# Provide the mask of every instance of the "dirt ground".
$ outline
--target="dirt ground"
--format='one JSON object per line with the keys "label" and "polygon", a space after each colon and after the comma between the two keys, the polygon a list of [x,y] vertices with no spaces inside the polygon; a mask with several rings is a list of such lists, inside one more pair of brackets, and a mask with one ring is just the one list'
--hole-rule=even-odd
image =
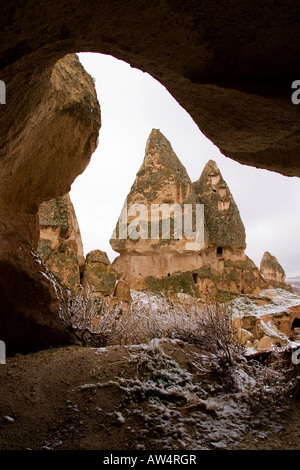
{"label": "dirt ground", "polygon": [[[0,399],[0,450],[31,449],[126,450],[139,449],[154,450],[159,449],[154,437],[161,433],[160,439],[164,439],[163,430],[155,428],[150,432],[145,430],[145,421],[131,406],[116,381],[121,377],[130,377],[137,373],[136,365],[128,360],[129,355],[128,348],[121,346],[112,346],[98,350],[85,347],[74,346],[48,350],[26,355],[19,355],[7,359],[6,365],[0,365],[1,394]],[[264,450],[287,449],[300,449],[300,401],[292,400],[281,418],[282,429],[280,433],[270,434],[262,438],[254,438],[250,435],[246,435],[243,441],[236,447],[231,448]],[[193,346],[183,346],[166,345],[167,353],[189,372],[194,372],[188,353],[192,352]]]}

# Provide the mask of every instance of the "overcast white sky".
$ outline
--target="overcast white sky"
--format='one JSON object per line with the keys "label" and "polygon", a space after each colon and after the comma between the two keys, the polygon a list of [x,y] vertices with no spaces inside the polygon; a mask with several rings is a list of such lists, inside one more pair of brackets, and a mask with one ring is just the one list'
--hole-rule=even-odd
{"label": "overcast white sky", "polygon": [[126,63],[105,55],[82,52],[79,56],[82,64],[94,79],[101,108],[102,122],[99,138],[99,144],[85,172],[76,179],[72,186],[71,195],[79,223],[85,254],[94,249],[106,250],[111,262],[118,254],[111,249],[109,241],[127,195],[144,158],[146,141],[153,128],[159,129],[170,142],[176,154],[186,168],[192,182],[198,179],[208,159],[215,160],[237,203],[246,231],[247,255],[259,266],[264,251],[269,251],[279,260],[286,272],[286,277],[300,275],[300,212],[299,208],[300,196],[300,179],[285,177],[279,174],[242,165],[222,155],[218,149],[203,135],[187,112],[181,107],[164,87],[149,75],[131,67]]}

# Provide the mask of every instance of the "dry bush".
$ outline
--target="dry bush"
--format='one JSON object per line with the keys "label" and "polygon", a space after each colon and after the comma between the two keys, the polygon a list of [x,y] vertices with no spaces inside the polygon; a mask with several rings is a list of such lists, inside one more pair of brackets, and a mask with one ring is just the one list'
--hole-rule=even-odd
{"label": "dry bush", "polygon": [[[149,294],[147,299],[143,301],[139,298],[132,301],[125,311],[122,303],[116,304],[111,310],[109,306],[110,298],[102,299],[85,296],[81,289],[76,296],[69,299],[65,307],[65,318],[80,339],[87,345],[99,347],[116,344],[124,345],[148,343],[155,338],[162,338],[179,339],[199,347],[199,357],[193,357],[193,363],[198,369],[200,375],[213,375],[218,382],[221,389],[234,393],[254,410],[278,401],[290,393],[292,383],[288,379],[287,368],[282,364],[280,353],[267,364],[263,364],[257,360],[247,358],[245,347],[239,343],[233,325],[232,310],[229,304],[211,303],[204,304],[196,300],[188,303],[179,300],[173,301],[164,297],[156,298]],[[203,355],[209,359],[208,363],[203,363]],[[97,317],[97,324],[92,323]]]}

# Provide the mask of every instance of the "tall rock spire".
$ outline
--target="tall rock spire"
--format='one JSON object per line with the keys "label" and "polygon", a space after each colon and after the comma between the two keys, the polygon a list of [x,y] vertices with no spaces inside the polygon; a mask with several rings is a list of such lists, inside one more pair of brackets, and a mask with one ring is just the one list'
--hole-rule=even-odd
{"label": "tall rock spire", "polygon": [[159,130],[153,129],[150,134],[146,144],[145,155],[142,165],[137,174],[136,179],[131,189],[127,199],[129,203],[137,202],[149,204],[154,201],[158,203],[168,202],[169,203],[181,203],[186,202],[189,198],[191,190],[191,181],[184,167],[173,150],[170,143]]}
{"label": "tall rock spire", "polygon": [[193,188],[196,194],[197,201],[204,204],[205,220],[208,244],[226,248],[235,248],[243,250],[246,248],[246,242],[245,229],[237,206],[227,184],[226,184],[217,165],[214,161],[210,160],[205,166],[199,180],[193,183]]}
{"label": "tall rock spire", "polygon": [[[172,210],[172,205],[179,205],[196,203],[195,195],[192,189],[192,183],[184,167],[173,150],[170,143],[158,129],[152,129],[146,144],[145,157],[127,197],[126,202],[115,231],[110,241],[112,248],[119,253],[129,252],[151,252],[159,247],[165,250],[185,251],[184,240],[179,239],[174,231],[174,221],[177,216]],[[160,220],[159,232],[160,236],[156,238],[152,236],[153,224],[150,224],[156,217]],[[139,235],[136,239],[131,236],[131,229],[135,230],[135,225],[130,222],[134,221],[139,223]],[[155,215],[154,207],[164,205],[171,210]],[[168,221],[170,229],[170,237],[167,232],[162,236],[163,225],[161,220]],[[119,235],[125,226],[128,231],[128,237],[123,237]]]}

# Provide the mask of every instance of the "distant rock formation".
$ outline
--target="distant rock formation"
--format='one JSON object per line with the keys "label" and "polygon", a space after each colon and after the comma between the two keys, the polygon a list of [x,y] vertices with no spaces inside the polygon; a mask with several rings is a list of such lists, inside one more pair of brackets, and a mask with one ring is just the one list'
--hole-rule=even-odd
{"label": "distant rock formation", "polygon": [[[40,235],[38,253],[55,276],[74,292],[82,285],[85,293],[95,297],[112,296],[116,299],[116,282],[120,280],[118,289],[125,285],[130,297],[130,289],[145,289],[158,293],[183,292],[197,296],[214,295],[221,291],[237,293],[254,294],[268,287],[280,287],[291,290],[285,282],[285,273],[275,257],[266,252],[259,269],[245,253],[246,243],[245,229],[237,206],[228,186],[215,162],[211,160],[206,164],[198,181],[192,183],[184,167],[174,152],[170,143],[159,130],[153,129],[147,141],[144,160],[128,195],[110,242],[113,249],[121,254],[111,265],[106,253],[99,250],[91,251],[84,260],[82,241],[75,213],[69,194],[43,203],[39,208]],[[203,208],[200,226],[202,237],[193,232],[198,216],[195,206]],[[186,231],[185,223],[187,214],[191,221],[190,236]]]}
{"label": "distant rock formation", "polygon": [[[147,141],[144,160],[130,191],[113,235],[110,241],[112,248],[121,254],[112,264],[122,278],[127,280],[134,289],[146,288],[153,291],[176,292],[185,292],[198,295],[202,293],[215,293],[219,290],[226,290],[243,293],[253,292],[268,286],[256,265],[243,253],[246,247],[245,230],[237,207],[228,187],[215,162],[209,161],[205,167],[202,174],[197,182],[192,183],[185,169],[174,152],[170,143],[159,130],[153,129]],[[197,220],[196,203],[204,208],[203,238],[199,244],[197,237],[192,242],[184,230],[177,234],[179,218],[183,221],[187,204],[192,210],[192,225]],[[156,214],[157,207],[170,209]],[[179,213],[173,210],[175,206]]]}
{"label": "distant rock formation", "polygon": [[92,296],[101,297],[104,295],[111,295],[114,293],[117,279],[117,273],[112,267],[109,259],[106,253],[100,250],[94,250],[87,254],[83,270],[82,284],[85,293]]}
{"label": "distant rock formation", "polygon": [[[110,244],[114,250],[123,254],[130,253],[130,260],[133,253],[139,255],[146,255],[157,254],[158,250],[162,252],[185,253],[187,239],[184,237],[176,239],[174,235],[174,220],[177,216],[173,212],[164,214],[154,213],[155,205],[160,206],[164,204],[170,207],[174,204],[180,205],[196,203],[195,195],[192,189],[192,183],[184,167],[174,152],[169,141],[163,136],[159,130],[153,129],[147,141],[144,160],[138,172],[134,183],[131,188],[126,200],[126,210],[122,213],[117,225],[115,233],[116,237],[111,237]],[[155,218],[157,222],[157,237],[153,237],[154,226],[151,227],[150,223]],[[135,233],[136,224],[131,222],[137,219],[138,214],[139,233]],[[128,237],[121,238],[120,234],[121,230],[127,230]],[[164,219],[167,223],[165,227],[163,223]],[[168,237],[169,226],[171,233]]]}
{"label": "distant rock formation", "polygon": [[214,161],[210,160],[205,166],[198,181],[193,183],[193,188],[197,197],[197,202],[204,204],[205,218],[206,227],[208,232],[207,240],[208,244],[217,247],[222,247],[223,249],[240,250],[245,250],[246,246],[246,241],[245,229],[236,204],[228,186],[222,176],[219,169]]}
{"label": "distant rock formation", "polygon": [[80,270],[83,266],[85,261],[84,257],[82,241],[78,223],[72,202],[68,193],[64,196],[42,203],[39,209],[40,237],[37,249],[38,253],[49,269],[59,280],[63,282],[68,289],[74,291],[79,287],[80,281]]}
{"label": "distant rock formation", "polygon": [[292,291],[292,287],[285,282],[286,275],[284,270],[275,256],[274,256],[267,251],[263,255],[260,266],[260,270],[265,280],[269,283],[271,287],[278,288],[283,288]]}

